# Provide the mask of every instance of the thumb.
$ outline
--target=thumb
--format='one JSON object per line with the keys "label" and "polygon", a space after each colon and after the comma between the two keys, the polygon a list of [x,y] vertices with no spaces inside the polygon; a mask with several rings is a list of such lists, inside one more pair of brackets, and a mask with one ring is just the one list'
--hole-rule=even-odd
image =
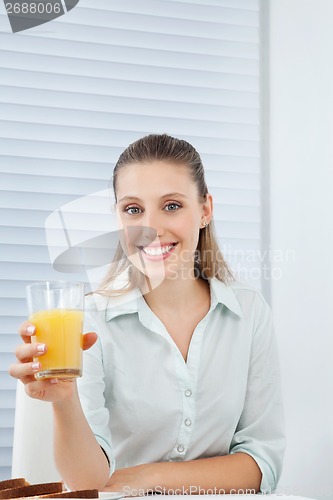
{"label": "thumb", "polygon": [[97,340],[97,334],[93,332],[89,332],[89,333],[83,335],[83,350],[86,350],[90,348]]}

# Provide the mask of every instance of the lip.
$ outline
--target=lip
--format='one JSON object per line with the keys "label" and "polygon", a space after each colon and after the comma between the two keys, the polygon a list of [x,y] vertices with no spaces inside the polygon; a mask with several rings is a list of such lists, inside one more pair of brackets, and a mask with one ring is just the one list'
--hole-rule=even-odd
{"label": "lip", "polygon": [[167,253],[159,255],[149,255],[143,251],[143,247],[137,247],[140,251],[144,258],[150,261],[159,261],[164,260],[170,256],[173,251],[174,251],[178,244],[178,242],[174,243],[175,242],[169,242],[171,243],[156,245],[148,245],[147,248],[162,248],[166,246],[173,245],[174,245]]}

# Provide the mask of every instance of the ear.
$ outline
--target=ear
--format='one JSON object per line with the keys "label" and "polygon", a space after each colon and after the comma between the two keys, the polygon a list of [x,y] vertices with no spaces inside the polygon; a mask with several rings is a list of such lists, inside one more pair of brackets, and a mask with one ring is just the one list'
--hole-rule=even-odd
{"label": "ear", "polygon": [[209,193],[207,193],[206,199],[202,206],[202,217],[205,221],[208,225],[213,215],[213,199],[211,194]]}

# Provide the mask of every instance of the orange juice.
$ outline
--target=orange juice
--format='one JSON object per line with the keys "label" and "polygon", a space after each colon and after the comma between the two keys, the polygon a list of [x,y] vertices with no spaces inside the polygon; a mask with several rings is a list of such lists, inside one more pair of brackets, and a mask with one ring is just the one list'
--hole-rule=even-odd
{"label": "orange juice", "polygon": [[51,309],[36,312],[29,316],[29,320],[36,328],[36,333],[32,338],[32,342],[45,343],[47,346],[47,352],[43,355],[33,359],[41,363],[41,369],[35,376],[36,379],[52,378],[72,378],[81,376],[82,372],[82,337],[83,313],[81,310],[59,309]]}

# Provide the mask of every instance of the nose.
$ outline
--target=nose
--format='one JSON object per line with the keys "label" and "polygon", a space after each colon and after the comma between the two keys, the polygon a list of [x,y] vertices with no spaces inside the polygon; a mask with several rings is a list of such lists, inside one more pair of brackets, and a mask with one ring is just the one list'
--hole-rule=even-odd
{"label": "nose", "polygon": [[155,233],[156,231],[156,236],[159,237],[163,235],[165,231],[163,222],[162,217],[163,219],[163,215],[155,211],[150,211],[146,209],[144,218],[142,221],[144,225],[148,228],[151,228]]}

